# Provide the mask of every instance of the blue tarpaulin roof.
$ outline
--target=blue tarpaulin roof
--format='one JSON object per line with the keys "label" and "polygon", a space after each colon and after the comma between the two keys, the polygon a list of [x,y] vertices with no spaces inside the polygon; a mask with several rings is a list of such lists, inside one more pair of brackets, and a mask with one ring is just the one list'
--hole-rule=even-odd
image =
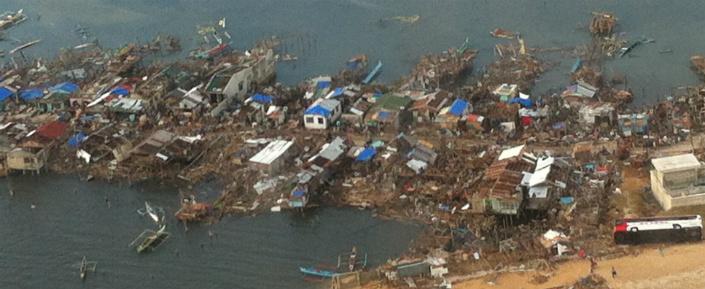
{"label": "blue tarpaulin roof", "polygon": [[70,94],[75,92],[78,91],[79,87],[78,85],[70,82],[64,82],[56,85],[51,88],[50,87],[50,91],[63,93]]}
{"label": "blue tarpaulin roof", "polygon": [[273,102],[273,97],[268,95],[257,93],[252,98],[253,101],[258,103],[265,104],[272,104]]}
{"label": "blue tarpaulin roof", "polygon": [[13,92],[5,87],[0,87],[0,102],[3,102],[9,98],[13,95]]}
{"label": "blue tarpaulin roof", "polygon": [[331,86],[331,82],[329,81],[319,81],[317,84],[317,89],[323,89],[327,88]]}
{"label": "blue tarpaulin roof", "polygon": [[530,99],[524,99],[517,97],[515,97],[508,101],[509,104],[519,103],[522,107],[526,108],[530,108],[533,107],[534,102]]}
{"label": "blue tarpaulin roof", "polygon": [[373,147],[367,147],[361,152],[359,154],[356,159],[356,161],[368,161],[372,159],[376,154],[376,149]]}
{"label": "blue tarpaulin roof", "polygon": [[380,121],[384,121],[388,120],[391,116],[391,113],[387,111],[380,111],[377,116],[377,117]]}
{"label": "blue tarpaulin roof", "polygon": [[306,191],[301,189],[298,189],[294,191],[293,190],[292,195],[294,197],[303,197],[306,193]]}
{"label": "blue tarpaulin roof", "polygon": [[78,148],[83,141],[87,138],[86,134],[82,132],[78,132],[70,138],[69,137],[68,143],[69,147],[74,148]]}
{"label": "blue tarpaulin roof", "polygon": [[115,87],[111,92],[111,94],[115,94],[125,96],[129,95],[129,90],[123,87]]}
{"label": "blue tarpaulin roof", "polygon": [[42,98],[43,96],[43,91],[37,88],[33,88],[31,89],[24,90],[20,92],[20,98],[21,98],[25,101],[31,101]]}
{"label": "blue tarpaulin roof", "polygon": [[456,116],[462,116],[470,104],[466,101],[461,99],[456,99],[453,103],[450,109],[450,113]]}
{"label": "blue tarpaulin roof", "polygon": [[345,89],[341,87],[337,87],[336,89],[335,87],[334,93],[333,91],[332,97],[336,97],[342,95],[344,93]]}
{"label": "blue tarpaulin roof", "polygon": [[320,105],[315,105],[315,106],[308,108],[305,112],[305,114],[313,114],[325,116],[327,117],[330,116],[331,112],[331,111],[327,109]]}

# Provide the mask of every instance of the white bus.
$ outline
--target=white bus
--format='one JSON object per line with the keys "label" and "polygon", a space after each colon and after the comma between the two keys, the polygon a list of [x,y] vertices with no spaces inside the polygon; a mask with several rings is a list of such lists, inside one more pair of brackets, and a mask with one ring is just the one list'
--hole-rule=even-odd
{"label": "white bus", "polygon": [[700,215],[689,215],[687,216],[653,217],[639,218],[627,218],[616,222],[613,233],[614,243],[621,244],[634,244],[645,243],[668,242],[701,241],[702,237],[702,219]]}

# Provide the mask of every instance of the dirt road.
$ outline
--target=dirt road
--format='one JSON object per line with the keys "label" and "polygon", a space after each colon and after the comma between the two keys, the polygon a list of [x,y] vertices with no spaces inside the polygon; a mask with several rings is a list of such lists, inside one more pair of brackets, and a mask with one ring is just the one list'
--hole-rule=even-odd
{"label": "dirt road", "polygon": [[[598,261],[597,273],[607,279],[610,288],[617,289],[664,289],[668,288],[691,289],[700,289],[705,288],[705,260],[705,243],[694,244],[666,247],[661,251],[657,249],[647,249],[637,256],[628,256],[610,260]],[[581,260],[562,264],[556,271],[549,273],[551,276],[546,283],[538,284],[531,283],[533,278],[540,273],[509,273],[498,276],[493,285],[488,283],[486,278],[466,281],[458,284],[454,284],[453,288],[472,289],[543,289],[572,284],[589,273],[589,262]],[[616,279],[611,277],[612,266],[617,271]]]}

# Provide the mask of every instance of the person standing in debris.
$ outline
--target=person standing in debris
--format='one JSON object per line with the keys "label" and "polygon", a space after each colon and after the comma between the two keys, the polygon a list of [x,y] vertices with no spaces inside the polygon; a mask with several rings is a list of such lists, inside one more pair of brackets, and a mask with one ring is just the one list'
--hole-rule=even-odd
{"label": "person standing in debris", "polygon": [[589,256],[591,257],[588,257],[590,262],[590,274],[593,274],[595,270],[597,267],[597,262],[593,256]]}
{"label": "person standing in debris", "polygon": [[613,265],[611,269],[612,278],[615,279],[617,275],[617,273]]}

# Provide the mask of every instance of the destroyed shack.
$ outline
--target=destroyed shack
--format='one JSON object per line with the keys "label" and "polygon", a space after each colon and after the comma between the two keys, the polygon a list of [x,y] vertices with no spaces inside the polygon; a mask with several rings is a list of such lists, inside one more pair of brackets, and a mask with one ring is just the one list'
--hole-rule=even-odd
{"label": "destroyed shack", "polygon": [[705,204],[705,166],[692,154],[683,154],[674,156],[652,159],[651,161],[653,168],[650,172],[651,186],[653,194],[656,199],[664,210],[669,210],[675,207],[699,205]]}
{"label": "destroyed shack", "polygon": [[250,164],[255,168],[272,175],[279,173],[286,165],[286,164],[294,154],[294,147],[293,149],[294,140],[289,141],[285,140],[275,140],[270,142],[267,146],[249,159]]}
{"label": "destroyed shack", "polygon": [[524,177],[524,172],[531,171],[535,164],[535,158],[531,155],[524,152],[526,146],[522,145],[502,151],[497,159],[488,167],[482,180],[482,184],[477,192],[471,196],[471,212],[476,213],[488,213],[504,215],[515,215],[519,213],[523,199],[523,192],[521,188],[521,184]]}
{"label": "destroyed shack", "polygon": [[368,125],[378,128],[382,130],[390,128],[397,130],[405,126],[413,121],[413,115],[406,109],[411,102],[411,98],[390,94],[385,94],[375,100],[375,103],[366,116],[366,121]]}
{"label": "destroyed shack", "polygon": [[38,110],[45,113],[49,113],[55,111],[61,111],[66,109],[71,105],[69,100],[71,96],[80,94],[79,88],[76,84],[68,82],[64,82],[49,88],[49,94],[48,94],[37,101],[36,103]]}
{"label": "destroyed shack", "polygon": [[452,94],[446,91],[439,91],[424,95],[420,98],[415,100],[411,106],[409,110],[413,113],[414,118],[419,122],[432,121],[441,110],[449,101]]}
{"label": "destroyed shack", "polygon": [[311,193],[317,193],[322,186],[330,182],[335,174],[340,171],[342,163],[345,158],[342,158],[349,146],[344,139],[337,137],[334,140],[323,145],[319,153],[310,158],[304,166],[301,172],[297,174],[295,187],[291,192],[288,201],[289,208],[302,209],[306,207],[311,198]]}
{"label": "destroyed shack", "polygon": [[[201,140],[201,136],[191,137],[176,136],[176,134],[163,130],[158,130],[147,138],[138,144],[130,151],[129,155],[133,155],[147,157],[152,157],[163,162],[170,162],[172,161],[184,163],[189,163],[196,157],[199,152],[198,144]],[[117,146],[118,152],[124,146]],[[130,156],[122,156],[125,158]],[[116,151],[114,148],[114,155]]]}
{"label": "destroyed shack", "polygon": [[615,118],[615,108],[613,104],[607,103],[596,102],[594,103],[588,104],[581,107],[579,111],[580,117],[580,122],[589,125],[600,125],[604,124],[609,128],[614,122]]}
{"label": "destroyed shack", "polygon": [[649,115],[642,113],[637,113],[633,114],[622,114],[618,115],[618,123],[621,134],[628,137],[634,135],[643,135],[648,134],[649,130]]}
{"label": "destroyed shack", "polygon": [[31,132],[18,144],[17,148],[13,149],[7,153],[7,166],[8,170],[23,171],[34,171],[38,173],[45,165],[49,155],[50,150],[56,145],[58,140],[65,135],[68,126],[66,123],[56,120],[45,124],[36,129],[36,131]]}

